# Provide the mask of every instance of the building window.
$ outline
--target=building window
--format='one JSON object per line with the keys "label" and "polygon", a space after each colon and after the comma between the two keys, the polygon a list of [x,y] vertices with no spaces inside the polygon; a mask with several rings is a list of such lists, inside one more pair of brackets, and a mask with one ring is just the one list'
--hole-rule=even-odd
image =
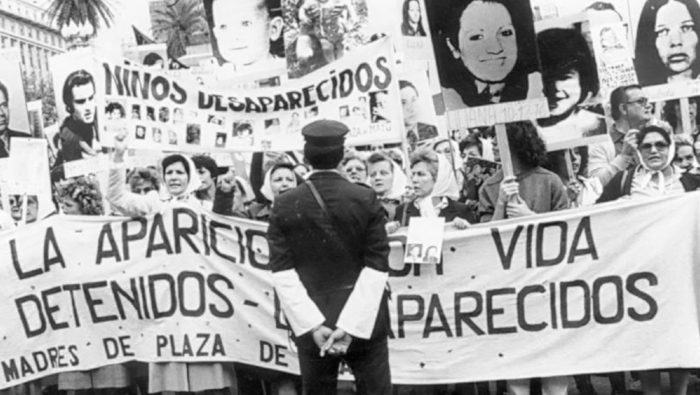
{"label": "building window", "polygon": [[24,26],[23,24],[19,24],[19,29],[20,35],[24,35],[25,33]]}
{"label": "building window", "polygon": [[7,38],[3,36],[1,39],[1,47],[4,48],[6,47],[6,44]]}
{"label": "building window", "polygon": [[33,29],[30,27],[28,27],[28,36],[29,38],[33,38]]}
{"label": "building window", "polygon": [[26,65],[25,52],[25,46],[23,42],[20,42],[20,46],[21,60],[23,65]]}
{"label": "building window", "polygon": [[10,24],[10,28],[11,32],[15,32],[15,23],[11,21]]}
{"label": "building window", "polygon": [[55,37],[52,33],[51,38],[51,45],[53,46],[57,45],[55,43]]}
{"label": "building window", "polygon": [[11,39],[11,47],[15,47],[16,45],[16,41],[15,39]]}
{"label": "building window", "polygon": [[32,45],[28,45],[27,49],[30,67],[34,68],[33,53],[33,47]]}

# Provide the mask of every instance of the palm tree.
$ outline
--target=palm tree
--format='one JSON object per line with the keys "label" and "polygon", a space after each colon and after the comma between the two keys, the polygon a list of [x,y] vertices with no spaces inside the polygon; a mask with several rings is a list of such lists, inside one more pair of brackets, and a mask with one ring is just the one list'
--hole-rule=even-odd
{"label": "palm tree", "polygon": [[100,27],[102,21],[109,27],[114,18],[111,8],[107,0],[52,0],[47,12],[49,18],[51,22],[55,22],[60,30],[68,24],[73,24],[77,26],[89,24],[93,26],[96,32]]}
{"label": "palm tree", "polygon": [[206,32],[208,28],[203,7],[201,1],[185,0],[180,0],[169,6],[165,11],[161,10],[155,11],[156,15],[153,21],[153,33],[157,41],[163,41],[167,42],[168,55],[172,58],[178,59],[186,54],[186,46],[190,44],[190,36],[194,33],[200,31]]}

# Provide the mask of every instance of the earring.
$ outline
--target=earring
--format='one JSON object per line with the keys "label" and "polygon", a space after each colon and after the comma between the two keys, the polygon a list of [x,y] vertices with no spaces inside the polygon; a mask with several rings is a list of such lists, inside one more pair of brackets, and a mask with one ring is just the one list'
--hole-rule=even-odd
{"label": "earring", "polygon": [[455,60],[457,60],[461,58],[461,55],[459,51],[455,49],[454,49],[451,51],[453,56]]}

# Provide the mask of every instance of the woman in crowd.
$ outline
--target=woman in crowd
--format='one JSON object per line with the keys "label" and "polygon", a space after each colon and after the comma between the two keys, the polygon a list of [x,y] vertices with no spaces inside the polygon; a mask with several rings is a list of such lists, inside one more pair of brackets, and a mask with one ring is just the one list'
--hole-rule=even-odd
{"label": "woman in crowd", "polygon": [[384,153],[374,152],[368,159],[370,185],[375,192],[386,212],[388,221],[393,221],[398,205],[402,203],[402,198],[406,191],[407,180],[404,174],[396,163]]}
{"label": "woman in crowd", "polygon": [[487,222],[565,209],[569,205],[563,184],[560,178],[554,173],[541,167],[546,159],[546,149],[543,141],[532,123],[526,122],[507,123],[506,127],[511,153],[514,176],[505,178],[502,169],[485,181],[480,191],[479,213],[481,222]]}
{"label": "woman in crowd", "polygon": [[[154,193],[142,195],[129,192],[126,186],[124,166],[124,154],[127,148],[126,133],[116,135],[113,159],[113,166],[109,173],[109,180],[107,199],[118,214],[133,217],[139,217],[161,212],[173,202],[178,202],[199,204],[194,196],[194,192],[199,188],[200,182],[194,163],[189,157],[179,154],[168,155],[161,162],[163,182],[168,196],[164,199]],[[179,391],[191,392],[224,390],[236,382],[232,364],[222,363],[189,363],[170,362],[166,363],[149,363],[149,392]]]}
{"label": "woman in crowd", "polygon": [[[222,185],[218,188],[213,211],[223,215],[240,217],[268,223],[274,201],[283,193],[295,187],[303,181],[294,171],[294,165],[287,162],[277,162],[266,172],[261,192],[267,201],[263,203],[255,202],[243,210],[236,211],[234,201],[236,191],[240,188],[235,177],[229,173],[222,177]],[[301,387],[300,378],[289,374],[245,364],[236,363],[235,368],[237,376],[239,393],[252,395],[266,393],[295,395]],[[264,387],[266,391],[260,391]]]}
{"label": "woman in crowd", "polygon": [[[696,190],[700,187],[700,176],[689,172],[682,172],[672,165],[673,155],[675,151],[674,142],[667,130],[657,126],[646,126],[637,133],[639,165],[635,167],[618,173],[605,187],[598,203],[606,202],[622,198],[637,198],[673,195]],[[660,370],[651,370],[639,372],[644,395],[660,395]],[[689,381],[689,369],[672,369],[670,372],[672,395],[686,395]]]}
{"label": "woman in crowd", "polygon": [[[637,134],[639,163],[636,167],[618,173],[604,189],[598,203],[615,200],[627,196],[632,198],[660,196],[682,193],[686,191],[693,191],[700,187],[700,176],[686,172],[682,172],[672,165],[675,149],[675,145],[669,133],[663,128],[656,126],[648,126],[641,129]],[[684,382],[687,386],[687,375]]]}
{"label": "woman in crowd", "polygon": [[452,173],[458,186],[462,189],[465,179],[465,170],[462,164],[461,156],[459,154],[459,144],[455,141],[451,139],[443,139],[435,142],[433,146],[433,150],[447,159],[452,169]]}
{"label": "woman in crowd", "polygon": [[341,165],[347,179],[354,183],[367,185],[368,181],[368,171],[366,162],[362,158],[356,154],[351,152],[346,154],[341,163]]}
{"label": "woman in crowd", "polygon": [[415,197],[412,201],[400,204],[396,210],[396,221],[402,226],[407,226],[411,217],[442,217],[447,222],[453,222],[455,227],[459,229],[464,229],[468,227],[469,223],[474,221],[466,205],[456,201],[459,194],[459,189],[455,181],[452,168],[448,160],[434,151],[423,148],[415,152],[411,157],[412,184],[414,189]]}
{"label": "woman in crowd", "polygon": [[210,210],[212,209],[217,187],[217,178],[219,174],[219,170],[215,160],[209,156],[203,155],[196,155],[191,157],[200,180],[200,186],[195,193],[196,197],[204,207]]}
{"label": "woman in crowd", "polygon": [[440,62],[440,80],[445,88],[444,93],[447,109],[454,109],[523,100],[532,97],[541,96],[542,86],[538,68],[535,34],[532,24],[532,12],[527,2],[502,0],[452,0],[440,2],[440,7],[435,9],[436,17],[430,16],[437,23],[430,27],[438,32],[434,36],[434,42]]}
{"label": "woman in crowd", "polygon": [[401,26],[402,36],[426,37],[426,31],[423,29],[420,0],[404,0],[403,5],[403,13],[402,11],[403,18]]}
{"label": "woman in crowd", "polygon": [[567,185],[567,192],[571,207],[583,207],[593,205],[602,193],[603,187],[598,178],[587,178],[588,149],[587,145],[570,149],[571,162],[572,171],[574,176]]}
{"label": "woman in crowd", "polygon": [[688,98],[689,106],[690,130],[686,131],[683,130],[683,124],[680,116],[681,112],[680,107],[680,102],[678,99],[666,101],[663,107],[663,113],[664,119],[668,122],[675,134],[680,134],[687,133],[694,136],[698,134],[698,118],[700,115],[698,112],[698,103],[700,100],[700,96],[696,96]]}
{"label": "woman in crowd", "polygon": [[102,194],[96,182],[92,182],[84,177],[74,178],[69,180],[61,186],[58,192],[58,196],[62,212],[67,215],[104,215],[103,198]]}
{"label": "woman in crowd", "polygon": [[[506,124],[506,127],[513,165],[514,176],[505,178],[502,169],[484,183],[480,191],[480,222],[498,221],[506,218],[515,218],[565,209],[569,206],[563,183],[558,175],[541,167],[546,159],[546,148],[534,125],[530,121]],[[569,379],[563,376],[541,378],[543,395],[566,395]],[[507,380],[508,393],[516,395],[528,395],[530,391],[530,379]]]}
{"label": "woman in crowd", "polygon": [[647,0],[641,12],[637,31],[635,47],[635,65],[640,85],[646,86],[662,84],[698,78],[700,63],[698,59],[699,46],[700,8],[696,0]]}
{"label": "woman in crowd", "polygon": [[157,170],[151,168],[137,168],[128,173],[127,182],[132,193],[143,195],[152,192],[158,193],[160,189],[160,181]]}
{"label": "woman in crowd", "polygon": [[[132,386],[135,378],[126,364],[111,365],[88,371],[75,371],[58,374],[58,389],[66,392],[70,395],[74,394],[78,391],[88,390],[97,394],[110,394],[116,389],[121,389],[128,393],[127,387]],[[74,215],[97,216],[104,215],[103,197],[98,184],[84,177],[70,178],[61,184],[58,190],[58,199],[60,203],[62,212],[67,215]]]}
{"label": "woman in crowd", "polygon": [[693,149],[693,144],[689,135],[674,135],[673,138],[676,148],[673,163],[684,172],[693,171],[698,168],[698,163],[696,160]]}
{"label": "woman in crowd", "polygon": [[245,209],[228,214],[225,207],[234,206],[228,203],[224,203],[225,206],[220,209],[215,206],[214,211],[225,215],[227,214],[259,221],[267,222],[271,213],[272,207],[276,198],[282,193],[297,186],[302,181],[294,171],[294,165],[286,162],[281,162],[273,165],[271,169],[266,173],[264,182],[261,191],[262,195],[266,198],[267,202],[254,202]]}

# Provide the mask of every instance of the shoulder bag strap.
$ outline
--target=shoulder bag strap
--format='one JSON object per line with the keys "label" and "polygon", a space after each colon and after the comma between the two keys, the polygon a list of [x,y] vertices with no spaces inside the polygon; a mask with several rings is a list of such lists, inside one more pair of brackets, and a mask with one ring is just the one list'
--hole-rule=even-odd
{"label": "shoulder bag strap", "polygon": [[310,190],[315,199],[320,207],[329,226],[322,227],[330,237],[330,238],[334,240],[338,246],[342,249],[344,254],[349,255],[349,251],[345,243],[344,239],[339,236],[329,213],[326,205],[320,194],[316,188],[310,180],[306,180],[304,183]]}

